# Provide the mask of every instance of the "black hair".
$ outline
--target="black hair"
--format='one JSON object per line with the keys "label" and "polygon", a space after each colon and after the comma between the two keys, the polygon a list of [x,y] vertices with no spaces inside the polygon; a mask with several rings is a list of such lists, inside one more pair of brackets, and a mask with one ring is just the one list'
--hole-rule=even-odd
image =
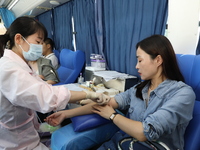
{"label": "black hair", "polygon": [[50,44],[52,51],[54,48],[54,43],[52,39],[50,38],[46,38],[44,42],[46,43],[44,44]]}
{"label": "black hair", "polygon": [[[170,42],[165,36],[159,35],[153,35],[137,43],[136,48],[136,49],[139,47],[145,52],[150,55],[151,58],[154,59],[159,55],[161,56],[163,60],[162,67],[163,68],[162,75],[169,79],[179,81],[183,81],[184,83],[184,78],[180,71],[177,61],[175,53],[173,48]],[[136,97],[143,99],[142,96],[142,90],[145,86],[147,84],[151,81],[149,80],[145,80],[136,86],[137,90],[136,91]]]}
{"label": "black hair", "polygon": [[4,50],[7,46],[8,49],[12,49],[15,44],[14,42],[14,38],[17,33],[21,34],[24,38],[25,38],[37,32],[40,32],[44,38],[45,40],[47,36],[47,31],[43,24],[39,22],[39,21],[34,18],[23,16],[24,17],[19,17],[13,21],[13,22],[7,30],[5,34],[4,35],[0,35],[0,57],[2,57],[4,52]]}

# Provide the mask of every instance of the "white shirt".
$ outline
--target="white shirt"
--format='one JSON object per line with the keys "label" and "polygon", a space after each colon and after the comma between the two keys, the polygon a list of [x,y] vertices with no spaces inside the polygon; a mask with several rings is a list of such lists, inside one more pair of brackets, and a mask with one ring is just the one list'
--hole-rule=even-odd
{"label": "white shirt", "polygon": [[20,58],[17,54],[10,50],[5,50],[4,55],[0,60],[0,149],[19,150],[31,150],[35,149],[40,150],[44,150],[49,149],[40,143],[40,139],[37,132],[38,127],[37,117],[36,119],[35,111],[45,113],[49,112],[53,110],[60,110],[65,108],[71,96],[70,92],[67,88],[60,86],[52,86],[41,79],[32,71],[25,61]]}
{"label": "white shirt", "polygon": [[59,69],[58,68],[59,63],[58,65],[58,59],[54,53],[52,53],[44,57],[51,60],[51,62],[55,69]]}

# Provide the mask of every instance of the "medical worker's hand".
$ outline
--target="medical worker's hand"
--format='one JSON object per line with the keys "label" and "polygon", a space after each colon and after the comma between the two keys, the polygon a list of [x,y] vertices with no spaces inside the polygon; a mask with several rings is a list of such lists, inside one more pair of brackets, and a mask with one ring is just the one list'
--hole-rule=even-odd
{"label": "medical worker's hand", "polygon": [[84,99],[83,101],[82,99],[79,103],[79,104],[84,105],[91,103],[94,103],[94,101],[90,99]]}
{"label": "medical worker's hand", "polygon": [[54,113],[49,116],[45,119],[43,120],[46,122],[50,125],[53,126],[57,126],[61,124],[64,119],[66,119],[66,117],[64,111],[61,111]]}
{"label": "medical worker's hand", "polygon": [[99,93],[88,91],[83,91],[86,92],[86,97],[87,99],[91,99],[96,102],[100,105],[107,104],[110,100],[111,99],[110,96],[104,95],[106,94]]}

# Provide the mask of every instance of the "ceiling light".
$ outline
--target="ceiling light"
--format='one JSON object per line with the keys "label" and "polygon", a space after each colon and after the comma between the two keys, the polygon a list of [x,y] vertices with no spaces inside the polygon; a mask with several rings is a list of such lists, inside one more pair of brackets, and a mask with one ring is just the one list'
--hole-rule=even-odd
{"label": "ceiling light", "polygon": [[51,2],[50,0],[50,4],[55,5],[59,5],[60,3],[58,1],[52,0]]}
{"label": "ceiling light", "polygon": [[51,9],[52,8],[46,7],[38,6],[35,8],[40,9],[47,11]]}
{"label": "ceiling light", "polygon": [[9,7],[8,5],[8,10],[12,9],[13,7],[19,0],[15,0]]}

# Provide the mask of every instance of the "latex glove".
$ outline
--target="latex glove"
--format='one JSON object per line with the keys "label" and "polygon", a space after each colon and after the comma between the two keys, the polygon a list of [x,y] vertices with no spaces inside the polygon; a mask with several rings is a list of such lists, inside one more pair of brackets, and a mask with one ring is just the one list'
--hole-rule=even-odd
{"label": "latex glove", "polygon": [[92,99],[83,99],[85,100],[81,100],[79,103],[82,105],[85,105],[95,101],[91,100]]}
{"label": "latex glove", "polygon": [[110,100],[111,99],[110,96],[104,95],[106,94],[99,93],[88,91],[83,91],[86,92],[86,97],[87,99],[91,99],[96,102],[100,105],[107,104]]}

